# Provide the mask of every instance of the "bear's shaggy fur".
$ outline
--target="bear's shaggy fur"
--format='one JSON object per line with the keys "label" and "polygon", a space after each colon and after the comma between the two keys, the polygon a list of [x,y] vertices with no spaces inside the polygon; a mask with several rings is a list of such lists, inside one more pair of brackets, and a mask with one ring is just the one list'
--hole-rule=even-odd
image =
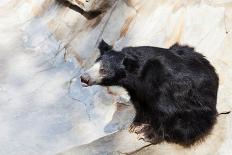
{"label": "bear's shaggy fur", "polygon": [[[106,43],[102,41],[99,46],[101,54],[96,62],[101,62],[100,74],[102,75],[101,82],[93,83],[105,86],[110,86],[114,85],[124,87],[128,92],[136,111],[136,115],[130,129],[140,135],[143,139],[152,143],[158,143],[164,140],[180,144],[184,146],[189,146],[193,144],[197,141],[203,139],[211,130],[216,121],[217,112],[216,107],[218,84],[218,77],[213,66],[206,60],[202,54],[195,52],[193,48],[176,44],[167,49],[146,46],[138,47],[128,47],[124,48],[120,51],[115,51]],[[82,82],[89,83],[84,76]]]}

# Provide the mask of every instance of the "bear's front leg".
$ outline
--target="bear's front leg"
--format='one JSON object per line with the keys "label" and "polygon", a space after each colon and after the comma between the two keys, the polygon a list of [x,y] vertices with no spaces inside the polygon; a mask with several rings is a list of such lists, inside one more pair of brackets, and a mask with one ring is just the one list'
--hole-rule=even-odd
{"label": "bear's front leg", "polygon": [[136,110],[136,114],[134,119],[129,128],[129,132],[132,132],[137,134],[138,135],[138,139],[141,140],[141,139],[145,141],[145,142],[149,142],[153,144],[155,144],[159,143],[163,141],[163,138],[156,133],[152,125],[151,121],[151,117],[147,111],[147,113],[143,111],[139,110]]}
{"label": "bear's front leg", "polygon": [[138,132],[138,130],[142,129],[144,126],[144,124],[149,124],[151,123],[150,120],[149,116],[143,111],[139,110],[136,110],[136,114],[134,119],[129,128],[130,133],[131,132],[135,132],[134,133]]}
{"label": "bear's front leg", "polygon": [[129,131],[132,132],[139,131],[137,130],[142,127],[140,126],[143,124],[149,124],[149,122],[150,118],[146,115],[149,113],[145,112],[143,105],[138,101],[132,101],[135,111],[135,116],[132,123],[131,124],[129,128]]}

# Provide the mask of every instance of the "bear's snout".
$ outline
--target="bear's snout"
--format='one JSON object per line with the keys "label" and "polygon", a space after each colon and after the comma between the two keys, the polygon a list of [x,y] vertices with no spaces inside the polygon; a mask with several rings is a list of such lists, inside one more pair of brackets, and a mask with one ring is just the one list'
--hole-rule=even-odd
{"label": "bear's snout", "polygon": [[88,87],[90,84],[90,78],[89,74],[85,73],[80,76],[82,86],[84,87]]}

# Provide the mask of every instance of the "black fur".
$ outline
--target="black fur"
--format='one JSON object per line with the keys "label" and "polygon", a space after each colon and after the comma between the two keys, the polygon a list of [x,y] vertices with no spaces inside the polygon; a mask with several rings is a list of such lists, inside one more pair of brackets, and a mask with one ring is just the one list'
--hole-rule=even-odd
{"label": "black fur", "polygon": [[113,76],[103,79],[101,85],[109,86],[116,85],[124,87],[128,92],[131,98],[133,104],[136,110],[136,115],[134,119],[134,123],[149,123],[153,128],[156,136],[166,141],[180,144],[186,146],[192,145],[197,141],[203,139],[211,130],[216,121],[217,112],[216,107],[218,84],[218,77],[213,66],[206,60],[202,54],[195,52],[193,48],[176,44],[168,49],[144,46],[145,47],[130,47],[124,48],[119,52],[114,51],[104,42],[102,42],[99,47],[102,54],[98,60],[102,60],[103,65],[109,65],[105,72],[114,72]]}
{"label": "black fur", "polygon": [[102,40],[99,45],[98,47],[100,51],[100,54],[103,55],[105,51],[108,51],[112,49],[112,46],[108,45],[104,40]]}

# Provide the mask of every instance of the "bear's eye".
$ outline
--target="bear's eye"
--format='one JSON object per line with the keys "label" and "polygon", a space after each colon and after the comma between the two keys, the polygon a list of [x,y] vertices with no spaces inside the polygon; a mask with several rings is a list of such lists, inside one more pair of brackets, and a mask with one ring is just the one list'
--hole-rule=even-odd
{"label": "bear's eye", "polygon": [[100,71],[98,71],[102,74],[105,74],[106,72],[104,68],[100,68]]}

